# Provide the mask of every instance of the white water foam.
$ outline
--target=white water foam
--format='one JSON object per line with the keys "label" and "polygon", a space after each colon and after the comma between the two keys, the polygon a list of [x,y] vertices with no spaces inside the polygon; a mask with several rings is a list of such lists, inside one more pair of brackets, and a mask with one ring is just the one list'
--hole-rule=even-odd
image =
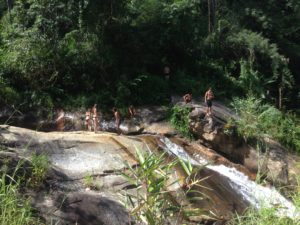
{"label": "white water foam", "polygon": [[[263,207],[268,208],[275,207],[277,210],[277,216],[285,216],[289,217],[293,219],[300,219],[300,213],[293,204],[281,195],[275,188],[271,188],[265,187],[256,183],[252,181],[245,175],[239,171],[234,168],[227,167],[223,165],[207,165],[206,168],[210,169],[216,172],[225,177],[227,177],[230,185],[236,192],[241,194],[245,200],[249,202],[252,206],[258,209],[263,208]],[[194,165],[204,165],[208,164],[208,161],[198,155],[196,160],[190,157],[185,151],[182,147],[172,142],[166,137],[159,138],[166,146],[165,150],[174,155],[184,160],[189,161]]]}

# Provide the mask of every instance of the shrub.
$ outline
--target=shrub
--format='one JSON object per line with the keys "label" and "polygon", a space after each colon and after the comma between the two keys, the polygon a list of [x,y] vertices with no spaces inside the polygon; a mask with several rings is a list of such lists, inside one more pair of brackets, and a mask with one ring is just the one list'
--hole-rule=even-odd
{"label": "shrub", "polygon": [[[168,187],[180,181],[178,180],[172,180],[171,177],[175,167],[179,165],[178,160],[173,160],[166,163],[164,153],[158,156],[153,153],[147,152],[143,154],[137,149],[137,161],[139,166],[136,168],[132,168],[126,161],[126,166],[129,171],[122,174],[130,183],[136,187],[137,191],[134,195],[127,192],[125,194],[131,207],[132,207],[131,214],[135,216],[136,221],[151,225],[161,225],[170,223],[170,218],[174,217],[174,215],[186,217],[193,216],[199,216],[203,211],[198,208],[190,208],[185,206],[186,200],[183,204],[172,198],[171,191],[168,191]],[[201,168],[195,168],[188,162],[179,159],[180,164],[186,175],[183,186],[186,187],[185,195],[194,194],[194,197],[191,197],[190,200],[202,199],[202,193],[193,189],[197,186],[202,186],[199,184],[203,179],[198,179],[197,174]],[[180,197],[178,201],[183,201]]]}
{"label": "shrub", "polygon": [[297,119],[296,115],[289,113],[284,114],[273,106],[263,103],[262,100],[253,97],[249,97],[245,99],[241,99],[235,98],[232,104],[236,111],[240,115],[240,119],[236,121],[238,133],[246,139],[255,139],[260,140],[266,136],[270,136],[278,141],[286,147],[294,150],[300,152],[300,132],[299,119]]}
{"label": "shrub", "polygon": [[174,106],[171,110],[170,117],[170,121],[173,126],[184,136],[189,138],[192,139],[193,137],[192,133],[190,132],[189,123],[189,115],[190,109],[188,108],[183,108],[178,106]]}

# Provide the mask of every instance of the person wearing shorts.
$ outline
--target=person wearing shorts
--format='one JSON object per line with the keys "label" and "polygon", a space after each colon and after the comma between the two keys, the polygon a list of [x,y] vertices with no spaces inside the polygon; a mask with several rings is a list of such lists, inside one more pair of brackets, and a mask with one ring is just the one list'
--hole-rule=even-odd
{"label": "person wearing shorts", "polygon": [[206,115],[212,115],[212,101],[214,97],[214,95],[210,86],[209,89],[206,91],[204,99],[205,99],[205,103],[207,104]]}

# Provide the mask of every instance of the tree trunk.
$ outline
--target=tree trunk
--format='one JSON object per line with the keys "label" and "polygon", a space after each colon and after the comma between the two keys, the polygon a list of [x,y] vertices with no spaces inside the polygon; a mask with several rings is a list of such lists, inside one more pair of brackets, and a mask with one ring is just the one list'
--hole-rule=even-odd
{"label": "tree trunk", "polygon": [[6,0],[8,9],[10,11],[12,9],[13,5],[13,0]]}
{"label": "tree trunk", "polygon": [[210,35],[211,31],[211,0],[208,0],[208,32]]}
{"label": "tree trunk", "polygon": [[279,95],[278,106],[281,111],[282,107],[282,88],[280,85],[278,91],[279,91]]}

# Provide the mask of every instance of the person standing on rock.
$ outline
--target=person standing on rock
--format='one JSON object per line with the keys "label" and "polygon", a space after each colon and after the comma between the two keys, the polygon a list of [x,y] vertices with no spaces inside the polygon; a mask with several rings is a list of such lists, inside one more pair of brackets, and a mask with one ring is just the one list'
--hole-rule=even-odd
{"label": "person standing on rock", "polygon": [[214,95],[210,86],[209,88],[206,92],[204,97],[205,101],[205,102],[207,105],[206,115],[212,115],[212,101],[214,97]]}
{"label": "person standing on rock", "polygon": [[113,111],[113,112],[115,120],[115,127],[118,134],[122,133],[121,132],[120,127],[121,119],[121,115],[119,111],[120,110],[117,110],[114,106]]}
{"label": "person standing on rock", "polygon": [[133,105],[130,105],[128,108],[128,113],[130,119],[131,117],[131,119],[136,115],[136,111]]}
{"label": "person standing on rock", "polygon": [[91,110],[92,117],[93,121],[93,126],[94,132],[97,132],[98,128],[99,118],[98,120],[97,108],[97,104],[94,104],[94,105]]}
{"label": "person standing on rock", "polygon": [[91,123],[91,110],[90,108],[86,111],[85,116],[85,127],[87,131],[91,131],[92,130]]}

